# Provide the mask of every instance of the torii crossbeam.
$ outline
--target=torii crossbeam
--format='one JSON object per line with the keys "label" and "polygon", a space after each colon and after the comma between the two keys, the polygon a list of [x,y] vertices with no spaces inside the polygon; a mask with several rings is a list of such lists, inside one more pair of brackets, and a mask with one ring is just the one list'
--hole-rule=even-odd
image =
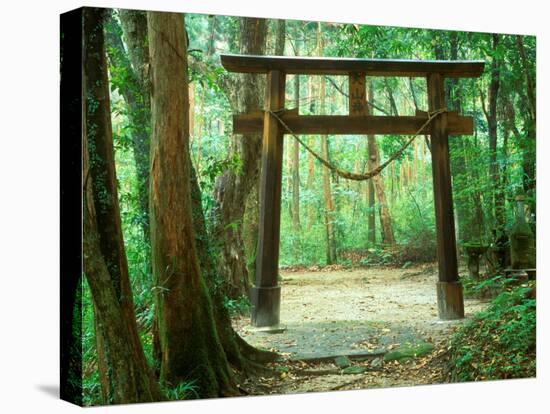
{"label": "torii crossbeam", "polygon": [[[402,60],[258,56],[242,55],[221,55],[221,64],[230,72],[267,74],[264,109],[241,115],[233,115],[234,133],[263,132],[261,173],[259,232],[256,265],[255,285],[252,290],[252,325],[260,327],[279,325],[280,303],[280,287],[278,283],[278,272],[283,139],[284,134],[289,132],[270,112],[280,112],[280,118],[294,134],[415,134],[428,118],[428,112],[417,111],[416,116],[370,116],[366,99],[365,76],[388,76],[423,77],[427,78],[428,111],[432,112],[446,108],[444,82],[445,77],[479,77],[484,71],[484,61],[426,61]],[[431,135],[431,146],[439,279],[437,286],[438,311],[440,319],[455,319],[464,317],[464,306],[462,288],[458,276],[448,139],[448,135],[468,135],[473,133],[473,121],[471,117],[464,117],[455,112],[444,112],[434,119],[423,133]],[[349,80],[349,116],[300,116],[297,109],[281,112],[284,108],[286,74],[333,75],[346,75]]]}

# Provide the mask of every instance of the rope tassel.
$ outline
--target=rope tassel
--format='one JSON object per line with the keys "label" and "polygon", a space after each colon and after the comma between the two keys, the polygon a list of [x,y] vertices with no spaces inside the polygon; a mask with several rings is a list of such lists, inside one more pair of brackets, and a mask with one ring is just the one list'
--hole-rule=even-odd
{"label": "rope tassel", "polygon": [[285,111],[283,110],[274,111],[268,110],[266,111],[272,116],[281,124],[288,134],[292,135],[299,143],[301,145],[321,163],[342,178],[357,181],[365,181],[381,173],[389,164],[402,155],[404,151],[408,148],[417,136],[421,134],[428,125],[438,116],[448,111],[445,107],[428,113],[428,119],[424,123],[406,143],[383,163],[376,168],[365,173],[361,174],[345,171],[340,169],[323,158],[312,149],[295,134],[281,118],[278,114]]}

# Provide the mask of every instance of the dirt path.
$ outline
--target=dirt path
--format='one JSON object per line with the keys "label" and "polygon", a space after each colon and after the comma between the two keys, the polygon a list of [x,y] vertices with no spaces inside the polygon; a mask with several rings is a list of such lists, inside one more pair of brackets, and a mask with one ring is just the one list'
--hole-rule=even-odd
{"label": "dirt path", "polygon": [[[447,335],[452,329],[464,321],[440,321],[437,317],[436,288],[436,267],[432,265],[404,269],[378,268],[308,272],[282,272],[282,283],[281,323],[287,328],[284,332],[275,334],[255,331],[250,325],[248,318],[242,317],[234,320],[235,329],[252,345],[276,350],[284,355],[286,360],[273,366],[280,374],[272,378],[262,378],[255,384],[249,384],[257,393],[284,393],[395,386],[435,383],[442,381],[442,368],[439,357],[444,354]],[[401,361],[384,362],[382,353],[421,343],[433,344],[434,350],[425,357]],[[317,362],[328,356],[345,354],[353,356],[349,362],[357,374],[344,374],[341,368],[336,366],[333,359]],[[466,299],[465,308],[467,318],[484,308],[486,304],[478,300]],[[304,359],[318,361],[309,363],[298,361]],[[352,358],[360,354],[362,358]]]}

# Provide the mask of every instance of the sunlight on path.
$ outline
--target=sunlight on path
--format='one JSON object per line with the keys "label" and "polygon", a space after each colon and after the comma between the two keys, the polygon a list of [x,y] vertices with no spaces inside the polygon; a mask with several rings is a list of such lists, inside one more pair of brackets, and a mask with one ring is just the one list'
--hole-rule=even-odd
{"label": "sunlight on path", "polygon": [[[281,323],[288,328],[284,333],[272,334],[256,332],[250,327],[248,318],[241,318],[235,321],[235,326],[240,334],[252,345],[275,349],[296,358],[307,358],[341,354],[350,354],[391,349],[405,343],[430,342],[436,343],[444,339],[452,326],[462,323],[462,321],[440,321],[437,316],[436,287],[437,276],[434,272],[435,266],[431,266],[403,269],[386,268],[308,272],[282,272],[282,284]],[[484,308],[484,302],[466,299],[465,304],[466,317],[470,316]]]}

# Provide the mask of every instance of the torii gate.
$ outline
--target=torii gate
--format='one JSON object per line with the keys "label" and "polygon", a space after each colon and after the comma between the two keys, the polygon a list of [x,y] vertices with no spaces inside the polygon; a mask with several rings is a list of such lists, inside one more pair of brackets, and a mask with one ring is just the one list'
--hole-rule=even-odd
{"label": "torii gate", "polygon": [[[279,325],[281,288],[278,284],[278,272],[283,145],[283,135],[291,130],[296,134],[415,134],[428,118],[428,112],[417,111],[416,116],[368,116],[365,76],[427,77],[428,109],[430,113],[446,108],[444,83],[445,77],[480,77],[484,68],[484,61],[427,61],[335,58],[286,57],[239,55],[221,55],[221,63],[228,72],[267,74],[265,93],[264,110],[241,115],[233,115],[233,133],[263,132],[261,173],[259,232],[256,265],[255,285],[252,289],[252,324],[258,328]],[[462,288],[458,276],[448,139],[448,135],[468,135],[473,133],[473,121],[471,117],[464,117],[454,112],[443,112],[429,124],[423,134],[431,134],[431,146],[439,279],[437,286],[438,313],[441,320],[464,318],[464,306]],[[284,111],[285,99],[285,82],[287,74],[332,75],[348,75],[350,115],[338,116],[331,115],[300,116],[297,109]],[[272,112],[280,113],[280,120],[273,116]],[[281,119],[288,129],[282,128]]]}

